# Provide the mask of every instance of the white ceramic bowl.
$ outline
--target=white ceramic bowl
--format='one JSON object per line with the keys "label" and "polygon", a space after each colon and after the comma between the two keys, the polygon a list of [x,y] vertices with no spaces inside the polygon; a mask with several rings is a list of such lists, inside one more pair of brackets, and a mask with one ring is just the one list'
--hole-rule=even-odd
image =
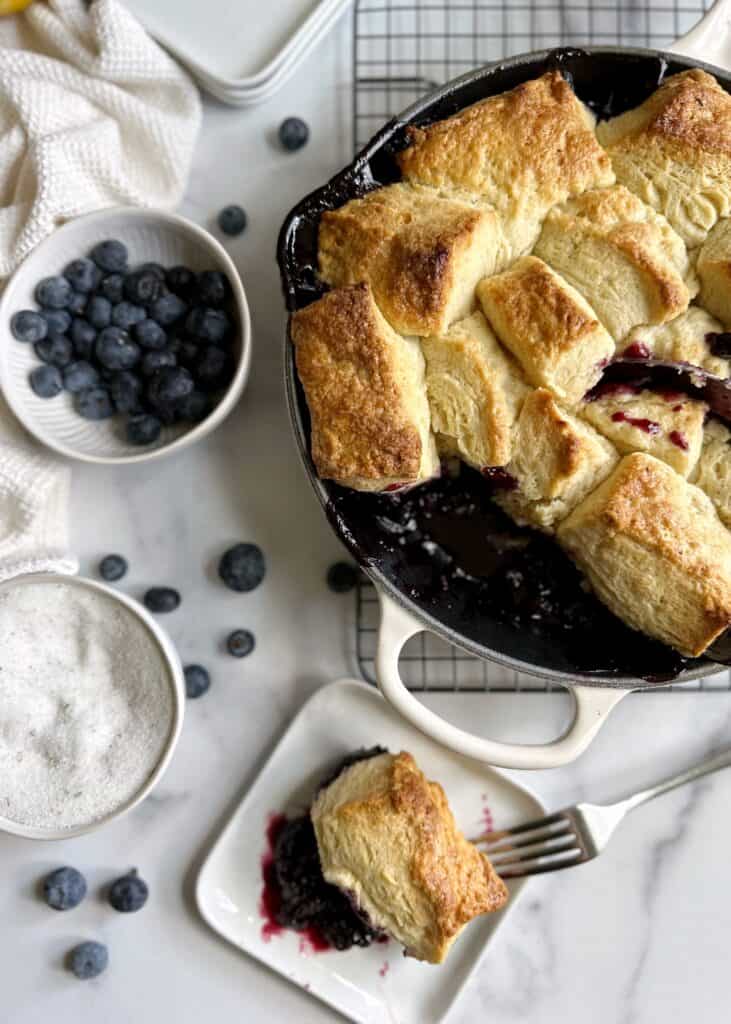
{"label": "white ceramic bowl", "polygon": [[[219,242],[203,229],[178,215],[132,207],[115,207],[72,219],[39,244],[12,276],[0,301],[0,388],[17,418],[37,439],[60,454],[88,462],[107,464],[137,463],[165,456],[197,441],[220,424],[237,403],[248,376],[251,351],[250,315],[244,291],[235,265]],[[118,416],[99,422],[86,421],[74,411],[70,394],[64,392],[52,399],[41,399],[30,390],[29,372],[40,363],[30,345],[16,341],[10,330],[10,319],[18,310],[38,308],[32,294],[42,278],[60,273],[72,259],[87,256],[94,245],[107,238],[119,238],[129,249],[131,265],[154,260],[166,266],[185,264],[198,271],[206,269],[223,271],[231,283],[237,328],[233,349],[237,363],[232,381],[214,409],[198,424],[181,424],[163,428],[159,441],[143,447],[128,444],[123,434],[124,417]]]}
{"label": "white ceramic bowl", "polygon": [[17,586],[31,586],[37,583],[55,582],[78,587],[103,595],[105,600],[109,599],[122,605],[145,626],[166,667],[173,698],[173,710],[169,733],[159,760],[141,788],[126,801],[109,813],[90,822],[69,828],[42,828],[25,826],[0,815],[0,834],[4,832],[29,839],[55,840],[66,839],[93,831],[126,813],[136,806],[147,796],[163,775],[171,759],[179,738],[183,722],[185,705],[185,688],[183,671],[177,651],[168,637],[144,607],[124,594],[102,583],[85,578],[55,574],[40,573],[13,578],[0,584],[0,591]]}

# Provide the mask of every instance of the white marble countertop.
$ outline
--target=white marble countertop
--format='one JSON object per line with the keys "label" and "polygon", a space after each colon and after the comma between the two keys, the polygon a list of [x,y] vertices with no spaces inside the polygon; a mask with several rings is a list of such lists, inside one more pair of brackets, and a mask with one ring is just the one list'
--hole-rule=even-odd
{"label": "white marble countertop", "polygon": [[[208,696],[188,706],[181,744],[162,784],[136,811],[96,834],[52,845],[0,836],[0,1020],[13,1024],[141,1024],[294,1020],[308,1024],[337,1019],[331,1011],[216,938],[197,916],[190,896],[197,867],[215,830],[252,779],[292,715],[321,684],[354,671],[352,598],[332,595],[323,583],[327,566],[342,553],[310,491],[291,442],[281,386],[282,308],[273,250],[277,230],[290,205],[344,163],[350,153],[347,18],[294,75],[281,94],[254,111],[238,111],[209,102],[183,212],[205,225],[225,202],[242,202],[250,216],[249,229],[228,246],[242,273],[253,314],[255,352],[251,382],[239,408],[213,437],[175,458],[143,468],[75,468],[72,517],[74,542],[85,572],[92,572],[101,554],[124,552],[132,567],[123,587],[137,596],[153,582],[180,587],[182,607],[165,621],[184,658],[208,664],[214,680]],[[450,1019],[455,1024],[475,1021],[578,1024],[655,1024],[661,1020],[717,1021],[727,1015],[731,823],[726,810],[731,777],[723,773],[645,807],[629,820],[601,859],[586,867],[535,879]],[[624,701],[587,754],[571,767],[531,775],[527,780],[554,808],[579,798],[609,798],[687,765],[731,739],[731,693],[636,695]],[[492,734],[528,741],[558,732],[569,706],[561,695],[496,695],[430,699],[464,725],[480,717]],[[231,541],[256,541],[267,555],[268,575],[259,590],[238,596],[213,583],[216,557]],[[91,896],[72,914],[53,914],[36,897],[37,881],[47,870],[66,862],[85,871]],[[100,885],[135,864],[151,886],[151,898],[142,915],[126,917],[112,913],[99,896]],[[101,980],[81,985],[61,968],[64,951],[84,938],[100,938],[110,946],[111,967]],[[278,122],[289,113],[305,117],[313,127],[312,141],[299,155],[282,154],[271,141]],[[239,663],[220,651],[226,633],[237,626],[251,627],[257,639],[256,653]]]}

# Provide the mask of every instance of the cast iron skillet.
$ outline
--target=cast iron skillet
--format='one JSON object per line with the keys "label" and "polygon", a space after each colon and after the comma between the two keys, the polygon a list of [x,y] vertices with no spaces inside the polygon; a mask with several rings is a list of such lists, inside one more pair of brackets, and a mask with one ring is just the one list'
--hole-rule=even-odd
{"label": "cast iron skillet", "polygon": [[[545,767],[573,760],[588,743],[613,705],[633,688],[693,679],[709,672],[712,664],[703,658],[691,662],[622,625],[581,588],[578,575],[554,543],[515,526],[489,502],[490,483],[468,469],[456,480],[448,476],[403,495],[361,495],[318,480],[309,453],[309,417],[288,337],[285,349],[286,388],[292,425],[306,472],[333,528],[375,584],[383,602],[377,673],[383,694],[418,728],[460,753],[510,767]],[[536,52],[477,69],[433,92],[387,124],[345,170],[294,207],[279,234],[278,257],[287,308],[291,312],[317,299],[324,290],[317,278],[317,230],[321,213],[400,176],[393,155],[406,145],[405,126],[440,120],[477,101],[557,68],[571,81],[578,96],[601,117],[612,116],[643,101],[666,76],[691,67],[704,67],[731,93],[731,76],[718,68],[668,52],[596,47]],[[398,655],[408,636],[427,629],[474,655],[572,687],[578,703],[573,725],[563,737],[549,745],[499,744],[459,730],[425,708],[405,689],[398,673]]]}

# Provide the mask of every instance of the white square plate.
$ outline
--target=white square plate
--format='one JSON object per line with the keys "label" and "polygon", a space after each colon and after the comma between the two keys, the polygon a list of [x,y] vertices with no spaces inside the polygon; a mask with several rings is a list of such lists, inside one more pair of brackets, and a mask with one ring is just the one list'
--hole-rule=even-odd
{"label": "white square plate", "polygon": [[262,856],[266,848],[265,832],[270,814],[279,812],[300,813],[308,805],[318,781],[338,759],[351,750],[380,744],[395,752],[408,749],[428,776],[442,783],[459,826],[469,837],[480,833],[489,817],[498,829],[543,815],[544,809],[534,795],[493,769],[460,758],[418,734],[393,711],[374,688],[352,680],[340,680],[319,690],[297,715],[256,780],[220,834],[199,873],[196,890],[197,904],[204,919],[220,935],[359,1024],[436,1024],[443,1019],[458,994],[481,963],[495,934],[505,921],[526,881],[511,883],[511,900],[504,911],[474,920],[455,943],[446,962],[438,967],[405,958],[395,941],[344,951],[308,952],[297,933],[289,931],[267,936],[260,910],[262,888]]}

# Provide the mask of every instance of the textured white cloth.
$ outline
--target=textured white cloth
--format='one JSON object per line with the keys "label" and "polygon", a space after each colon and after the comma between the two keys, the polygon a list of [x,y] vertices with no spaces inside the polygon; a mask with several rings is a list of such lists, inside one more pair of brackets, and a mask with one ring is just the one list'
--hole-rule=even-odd
{"label": "textured white cloth", "polygon": [[0,278],[6,277],[28,253],[62,221],[92,210],[120,203],[167,207],[177,205],[184,189],[200,121],[200,98],[190,78],[147,34],[131,14],[116,0],[95,0],[88,6],[81,0],[50,0],[34,3],[22,14],[0,24]]}

